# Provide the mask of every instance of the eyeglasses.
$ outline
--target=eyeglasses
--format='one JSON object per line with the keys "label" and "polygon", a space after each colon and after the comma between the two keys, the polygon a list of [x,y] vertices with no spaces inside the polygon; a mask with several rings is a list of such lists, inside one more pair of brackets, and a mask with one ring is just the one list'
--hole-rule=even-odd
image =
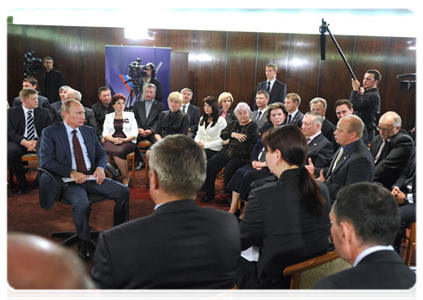
{"label": "eyeglasses", "polygon": [[393,130],[394,128],[395,127],[389,128],[381,128],[378,126],[375,128],[380,132],[389,132]]}

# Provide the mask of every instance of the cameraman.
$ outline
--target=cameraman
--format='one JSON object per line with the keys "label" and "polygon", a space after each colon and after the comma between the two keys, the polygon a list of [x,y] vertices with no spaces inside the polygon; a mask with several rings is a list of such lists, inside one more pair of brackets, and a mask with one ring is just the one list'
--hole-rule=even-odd
{"label": "cameraman", "polygon": [[48,98],[49,102],[52,103],[58,101],[60,101],[59,88],[65,84],[64,76],[61,72],[53,68],[54,61],[52,57],[45,57],[43,60],[43,64],[47,72],[42,75],[42,95]]}
{"label": "cameraman", "polygon": [[156,69],[155,65],[151,62],[145,65],[145,69],[146,73],[144,77],[143,78],[143,87],[142,91],[144,96],[144,89],[147,84],[150,83],[154,84],[156,87],[156,93],[155,100],[162,102],[163,96],[162,91],[162,87],[160,81],[157,80],[155,76],[156,74]]}

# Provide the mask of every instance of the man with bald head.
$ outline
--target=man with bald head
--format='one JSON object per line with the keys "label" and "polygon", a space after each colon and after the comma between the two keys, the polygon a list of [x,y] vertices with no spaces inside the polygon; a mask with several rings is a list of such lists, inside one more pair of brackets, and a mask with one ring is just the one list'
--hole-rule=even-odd
{"label": "man with bald head", "polygon": [[309,159],[308,171],[318,176],[318,179],[326,184],[330,192],[331,200],[336,200],[337,193],[342,187],[359,182],[372,182],[375,166],[374,159],[366,146],[362,140],[362,136],[364,124],[360,118],[354,115],[350,115],[341,118],[338,122],[335,132],[335,138],[340,147],[334,156],[329,168],[322,169],[314,168],[313,163]]}
{"label": "man with bald head", "polygon": [[9,285],[15,289],[87,289],[95,287],[83,265],[76,255],[68,249],[60,245],[54,243],[44,238],[33,235],[18,233],[9,233],[7,241],[7,273]]}
{"label": "man with bald head", "polygon": [[387,188],[391,190],[392,186],[407,167],[410,155],[414,149],[414,143],[412,138],[403,130],[401,128],[402,123],[401,118],[396,112],[389,111],[381,116],[377,129],[380,134],[373,139],[370,150],[375,160],[375,170],[374,181],[382,183]]}

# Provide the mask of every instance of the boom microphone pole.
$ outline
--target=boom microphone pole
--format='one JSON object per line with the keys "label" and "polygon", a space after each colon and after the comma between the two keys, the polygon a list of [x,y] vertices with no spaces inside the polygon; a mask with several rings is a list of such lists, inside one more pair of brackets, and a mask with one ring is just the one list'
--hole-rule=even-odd
{"label": "boom microphone pole", "polygon": [[[327,31],[329,34],[336,47],[348,69],[354,80],[358,80],[357,79],[353,71],[341,49],[335,38],[329,29],[329,24],[327,24],[322,18],[322,24],[319,28],[319,32],[321,33],[320,41],[321,45],[321,60],[325,60],[326,45],[326,41],[325,32]],[[321,44],[323,43],[324,45]]]}

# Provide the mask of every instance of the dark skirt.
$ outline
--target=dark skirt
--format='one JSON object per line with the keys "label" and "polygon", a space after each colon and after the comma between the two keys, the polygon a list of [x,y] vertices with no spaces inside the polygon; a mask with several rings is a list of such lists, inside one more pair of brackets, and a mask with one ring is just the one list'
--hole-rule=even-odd
{"label": "dark skirt", "polygon": [[269,169],[266,167],[259,170],[254,169],[250,163],[241,168],[236,171],[236,172],[232,177],[230,181],[227,186],[228,191],[234,191],[240,194],[242,200],[248,200],[248,196],[251,188],[251,183],[255,181],[269,176],[272,174]]}
{"label": "dark skirt", "polygon": [[[129,153],[133,152],[136,148],[136,144],[130,141],[122,144],[116,145],[113,143],[109,141],[104,141],[103,146],[107,154],[108,155],[115,156],[122,159],[126,159],[126,157]],[[126,136],[122,130],[123,126],[123,120],[114,120],[115,132],[112,136],[116,138],[117,137],[126,138]]]}

